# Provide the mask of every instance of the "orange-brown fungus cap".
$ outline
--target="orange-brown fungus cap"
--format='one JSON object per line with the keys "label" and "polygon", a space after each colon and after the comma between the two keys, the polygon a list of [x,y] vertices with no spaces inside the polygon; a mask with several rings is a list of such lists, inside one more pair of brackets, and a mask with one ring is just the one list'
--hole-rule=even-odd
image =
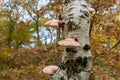
{"label": "orange-brown fungus cap", "polygon": [[66,39],[58,42],[58,45],[66,47],[80,47],[80,44],[73,38],[66,38]]}
{"label": "orange-brown fungus cap", "polygon": [[60,23],[61,25],[62,23],[62,21],[60,20],[49,20],[51,21],[47,21],[44,25],[46,26],[50,26],[54,28],[58,28]]}
{"label": "orange-brown fungus cap", "polygon": [[57,71],[59,67],[55,65],[49,65],[51,66],[46,66],[43,70],[43,72],[47,74],[52,75]]}

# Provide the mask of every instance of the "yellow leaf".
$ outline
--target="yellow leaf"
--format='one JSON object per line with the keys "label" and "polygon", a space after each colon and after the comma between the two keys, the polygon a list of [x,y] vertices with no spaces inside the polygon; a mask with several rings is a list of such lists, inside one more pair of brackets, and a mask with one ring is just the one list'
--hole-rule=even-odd
{"label": "yellow leaf", "polygon": [[115,22],[116,22],[120,21],[120,14],[116,14],[115,17]]}

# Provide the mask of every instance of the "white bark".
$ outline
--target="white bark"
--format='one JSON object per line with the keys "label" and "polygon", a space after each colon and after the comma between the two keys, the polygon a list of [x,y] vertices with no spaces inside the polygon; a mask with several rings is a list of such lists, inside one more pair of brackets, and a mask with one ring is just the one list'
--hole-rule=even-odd
{"label": "white bark", "polygon": [[[92,59],[91,50],[83,49],[85,46],[89,49],[90,44],[89,43],[89,38],[90,22],[90,14],[88,8],[88,4],[83,0],[67,0],[67,2],[64,6],[63,11],[63,20],[65,23],[65,31],[68,31],[64,33],[66,33],[66,38],[73,37],[73,38],[77,38],[79,43],[80,43],[81,47],[79,48],[70,49],[76,52],[70,52],[66,51],[66,48],[65,50],[65,54],[64,54],[60,68],[53,76],[50,80],[88,80],[89,78],[90,73],[92,66]],[[69,21],[72,22],[72,27],[73,28],[69,27],[68,23]]]}

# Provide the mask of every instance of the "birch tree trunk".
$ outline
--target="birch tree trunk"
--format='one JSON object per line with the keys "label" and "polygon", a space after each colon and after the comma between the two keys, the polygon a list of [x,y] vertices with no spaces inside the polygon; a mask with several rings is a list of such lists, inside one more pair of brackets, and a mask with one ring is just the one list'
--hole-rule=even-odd
{"label": "birch tree trunk", "polygon": [[76,38],[81,46],[82,47],[76,48],[65,48],[64,56],[63,56],[61,64],[59,67],[60,67],[57,71],[49,80],[89,80],[89,76],[91,71],[92,65],[92,57],[90,48],[89,39],[90,23],[91,23],[90,14],[88,9],[89,7],[87,3],[83,0],[64,0],[63,12],[62,17],[63,15],[63,20],[65,24],[65,26],[64,24],[65,29],[64,31],[66,35],[65,38],[71,38],[69,37]]}

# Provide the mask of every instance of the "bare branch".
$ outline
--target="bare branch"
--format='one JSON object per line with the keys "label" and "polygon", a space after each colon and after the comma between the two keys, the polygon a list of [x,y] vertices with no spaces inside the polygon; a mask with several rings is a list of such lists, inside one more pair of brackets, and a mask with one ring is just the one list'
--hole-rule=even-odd
{"label": "bare branch", "polygon": [[120,43],[120,38],[117,43],[111,48],[109,49],[111,50],[118,46]]}

